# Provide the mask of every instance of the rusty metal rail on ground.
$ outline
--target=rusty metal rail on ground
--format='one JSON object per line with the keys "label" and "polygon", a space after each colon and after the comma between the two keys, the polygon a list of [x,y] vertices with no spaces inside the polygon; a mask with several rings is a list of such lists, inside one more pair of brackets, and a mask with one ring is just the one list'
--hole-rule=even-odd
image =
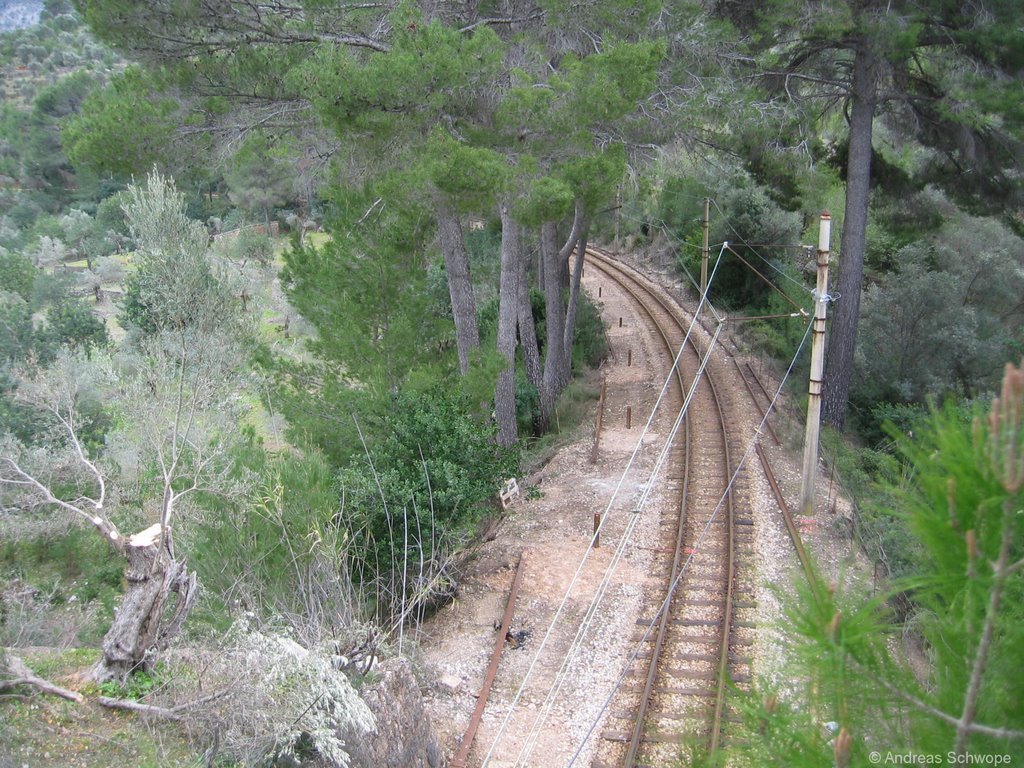
{"label": "rusty metal rail on ground", "polygon": [[492,685],[494,681],[513,615],[517,594],[523,578],[525,554],[521,552],[502,622],[484,681],[477,699],[477,703],[459,747],[451,763],[451,768],[467,768],[467,759],[484,712]]}

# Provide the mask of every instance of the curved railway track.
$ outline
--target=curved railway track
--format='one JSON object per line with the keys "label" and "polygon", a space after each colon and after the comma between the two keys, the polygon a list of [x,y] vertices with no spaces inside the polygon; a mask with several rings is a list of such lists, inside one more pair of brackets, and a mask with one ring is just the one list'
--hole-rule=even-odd
{"label": "curved railway track", "polygon": [[[750,679],[755,605],[751,568],[746,567],[754,546],[752,485],[742,465],[751,457],[751,414],[757,414],[758,431],[782,445],[768,420],[776,399],[749,362],[742,363],[721,345],[715,345],[721,330],[703,327],[686,338],[691,316],[661,288],[601,250],[589,248],[586,263],[619,287],[649,331],[643,338],[657,340],[665,360],[659,382],[665,379],[678,352],[680,356],[664,406],[673,421],[689,396],[690,402],[657,481],[661,496],[670,495],[675,509],[656,509],[664,541],[655,550],[660,556],[662,590],[649,597],[636,624],[626,674],[616,685],[598,745],[587,758],[595,768],[678,765],[683,742],[697,750],[713,752],[728,743],[730,714],[729,689],[746,687]],[[811,576],[810,566],[797,529],[761,442],[752,444],[804,569]],[[477,709],[456,764],[464,765],[483,706]],[[487,672],[493,679],[500,657],[500,643]],[[645,493],[633,512],[644,514]],[[595,439],[592,462],[596,460],[599,441]]]}
{"label": "curved railway track", "polygon": [[[701,333],[691,334],[681,353],[688,324],[679,309],[632,271],[597,249],[588,249],[587,261],[628,294],[659,339],[670,362],[681,354],[667,408],[677,414],[688,395],[690,401],[682,430],[678,434],[664,475],[677,496],[678,514],[666,527],[664,589],[638,623],[640,650],[632,660],[629,675],[611,711],[612,722],[621,726],[605,730],[595,766],[641,766],[666,764],[678,756],[680,743],[687,737],[713,752],[721,746],[729,713],[726,697],[730,686],[748,683],[751,663],[744,651],[752,642],[752,589],[742,582],[743,559],[752,552],[752,518],[744,512],[745,483],[742,469],[731,485],[741,447],[733,444],[728,421],[731,404],[716,381],[725,375],[722,362],[709,358],[705,367],[701,361],[715,337]],[[704,372],[693,387],[694,377],[703,366]]]}

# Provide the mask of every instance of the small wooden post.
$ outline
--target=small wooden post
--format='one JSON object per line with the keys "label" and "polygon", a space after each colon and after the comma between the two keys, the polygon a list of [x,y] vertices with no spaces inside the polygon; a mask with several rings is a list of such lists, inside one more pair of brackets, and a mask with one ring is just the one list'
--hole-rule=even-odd
{"label": "small wooden post", "polygon": [[632,359],[632,351],[630,348],[627,352],[627,367],[631,367]]}
{"label": "small wooden post", "polygon": [[627,405],[626,410],[626,428],[629,429],[631,428],[631,407]]}
{"label": "small wooden post", "polygon": [[591,456],[591,463],[596,463],[598,455],[598,450],[603,418],[603,413],[605,401],[606,387],[606,378],[602,377],[596,417],[594,441]]}
{"label": "small wooden post", "polygon": [[618,320],[618,326],[621,328],[623,325],[623,318],[620,316]]}
{"label": "small wooden post", "polygon": [[599,298],[602,296],[602,292],[603,286],[599,286],[599,294],[598,292]]}
{"label": "small wooden post", "polygon": [[814,486],[817,466],[824,356],[824,341],[827,304],[828,276],[830,245],[831,215],[826,211],[821,214],[817,262],[817,280],[815,292],[815,310],[812,329],[811,364],[802,474],[801,499],[801,514],[805,516],[814,515]]}
{"label": "small wooden post", "polygon": [[594,529],[594,548],[600,548],[600,535],[601,515],[599,512],[595,512],[593,517]]}

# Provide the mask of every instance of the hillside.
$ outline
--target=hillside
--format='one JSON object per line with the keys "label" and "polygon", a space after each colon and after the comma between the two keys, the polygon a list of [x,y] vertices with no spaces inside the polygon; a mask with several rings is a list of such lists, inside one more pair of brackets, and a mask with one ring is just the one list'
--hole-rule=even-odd
{"label": "hillside", "polygon": [[44,5],[42,0],[3,0],[0,4],[0,33],[30,27],[38,23]]}

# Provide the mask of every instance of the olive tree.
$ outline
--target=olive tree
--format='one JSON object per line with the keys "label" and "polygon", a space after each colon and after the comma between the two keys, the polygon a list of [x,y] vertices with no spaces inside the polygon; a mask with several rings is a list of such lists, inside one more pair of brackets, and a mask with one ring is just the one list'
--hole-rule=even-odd
{"label": "olive tree", "polygon": [[[175,550],[173,532],[187,515],[192,498],[201,493],[230,493],[239,480],[229,480],[229,448],[241,416],[238,379],[242,351],[238,340],[241,324],[231,290],[205,262],[205,233],[184,215],[184,202],[169,182],[154,173],[145,189],[132,188],[125,210],[140,248],[139,296],[149,314],[150,327],[115,354],[85,358],[65,351],[51,367],[20,371],[17,397],[40,412],[48,427],[30,447],[5,437],[0,454],[0,481],[5,489],[4,509],[23,512],[59,510],[91,524],[125,560],[125,592],[113,623],[102,642],[102,657],[92,670],[93,680],[123,679],[135,671],[153,666],[155,655],[177,635],[196,597],[197,583],[184,555]],[[128,508],[139,511],[150,525],[130,535],[114,522]],[[110,422],[114,426],[104,432],[97,424]]]}

